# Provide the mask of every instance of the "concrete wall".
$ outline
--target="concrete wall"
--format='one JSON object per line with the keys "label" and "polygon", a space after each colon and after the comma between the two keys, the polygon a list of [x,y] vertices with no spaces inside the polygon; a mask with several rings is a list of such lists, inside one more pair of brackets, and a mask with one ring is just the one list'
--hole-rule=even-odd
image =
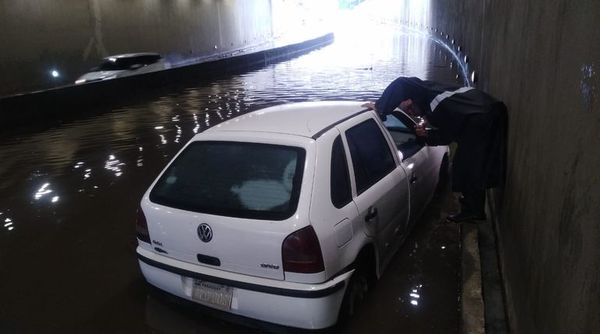
{"label": "concrete wall", "polygon": [[[271,0],[234,1],[213,0],[162,1],[158,0],[0,0],[0,88],[0,96],[20,92],[51,87],[72,82],[91,67],[98,64],[101,58],[114,54],[149,51],[161,53],[173,63],[258,44],[270,40],[273,34],[271,6]],[[54,79],[50,74],[54,68],[61,76]]]}
{"label": "concrete wall", "polygon": [[508,170],[498,228],[511,329],[515,333],[600,333],[600,110],[598,73],[600,69],[600,0],[458,0],[454,1],[432,0],[433,27],[445,32],[459,44],[472,59],[471,66],[480,73],[478,86],[505,101],[509,110]]}

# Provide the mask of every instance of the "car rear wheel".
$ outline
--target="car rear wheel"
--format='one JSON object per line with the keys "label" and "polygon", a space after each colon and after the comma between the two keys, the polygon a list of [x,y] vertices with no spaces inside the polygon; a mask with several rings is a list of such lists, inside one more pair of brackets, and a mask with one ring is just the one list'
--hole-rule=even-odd
{"label": "car rear wheel", "polygon": [[366,297],[369,290],[372,286],[373,281],[374,281],[367,262],[366,256],[362,256],[359,261],[356,262],[355,270],[346,289],[340,312],[340,320],[343,321],[355,315],[358,309]]}

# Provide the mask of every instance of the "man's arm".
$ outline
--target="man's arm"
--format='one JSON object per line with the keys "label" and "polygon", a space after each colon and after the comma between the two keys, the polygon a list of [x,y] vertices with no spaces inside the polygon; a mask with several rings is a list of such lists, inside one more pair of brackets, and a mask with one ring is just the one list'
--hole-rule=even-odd
{"label": "man's arm", "polygon": [[415,127],[415,132],[419,141],[425,143],[430,146],[449,145],[452,141],[449,135],[438,129],[427,129],[424,124],[417,124]]}
{"label": "man's arm", "polygon": [[388,85],[380,97],[375,104],[375,110],[379,113],[383,115],[390,114],[395,108],[399,106],[401,102],[411,98],[414,93],[414,90],[408,81],[409,79],[401,77],[392,82],[390,85]]}

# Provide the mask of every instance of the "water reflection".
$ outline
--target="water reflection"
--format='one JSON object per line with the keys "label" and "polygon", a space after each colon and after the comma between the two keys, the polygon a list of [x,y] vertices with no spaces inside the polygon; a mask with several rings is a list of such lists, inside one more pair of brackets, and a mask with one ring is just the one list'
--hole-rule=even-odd
{"label": "water reflection", "polygon": [[[14,228],[12,219],[7,217],[8,218],[4,218],[4,226],[8,231],[12,231]],[[4,215],[2,214],[4,213],[0,212],[0,216]]]}
{"label": "water reflection", "polygon": [[34,199],[37,200],[39,200],[46,195],[47,195],[53,192],[53,190],[49,188],[50,184],[51,183],[46,183],[40,187],[36,192],[34,195]]}
{"label": "water reflection", "polygon": [[423,286],[424,285],[420,284],[413,288],[409,294],[410,300],[410,304],[414,306],[419,306],[419,303],[421,296],[420,292],[419,292]]}
{"label": "water reflection", "polygon": [[124,163],[117,159],[114,155],[110,155],[108,159],[105,164],[104,168],[114,173],[114,174],[117,178],[123,174],[121,166],[125,166],[125,163]]}
{"label": "water reflection", "polygon": [[196,114],[194,114],[193,117],[194,126],[193,130],[192,130],[194,134],[197,134],[199,130],[200,126],[198,122],[198,118]]}
{"label": "water reflection", "polygon": [[177,133],[174,141],[175,143],[179,143],[180,141],[181,136],[182,132],[181,127],[179,125],[175,125],[176,129],[177,129]]}
{"label": "water reflection", "polygon": [[137,157],[136,164],[137,167],[143,167],[143,147],[140,146],[138,149],[139,153]]}

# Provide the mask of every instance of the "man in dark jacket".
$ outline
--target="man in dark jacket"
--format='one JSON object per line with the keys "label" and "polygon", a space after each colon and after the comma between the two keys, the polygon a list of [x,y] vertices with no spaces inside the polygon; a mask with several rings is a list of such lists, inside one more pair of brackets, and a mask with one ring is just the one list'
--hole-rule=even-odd
{"label": "man in dark jacket", "polygon": [[470,87],[453,87],[430,81],[413,78],[400,77],[389,85],[375,104],[369,103],[364,106],[374,108],[382,116],[392,112],[395,108],[399,107],[411,116],[422,116],[433,129],[427,131],[424,125],[418,125],[415,129],[416,134],[429,145],[446,145],[456,141],[457,147],[454,155],[452,167],[452,191],[462,193],[460,212],[449,216],[448,220],[454,222],[485,219],[485,192],[487,188],[498,186],[503,175],[503,145],[505,134],[506,109],[503,103],[483,92]]}

